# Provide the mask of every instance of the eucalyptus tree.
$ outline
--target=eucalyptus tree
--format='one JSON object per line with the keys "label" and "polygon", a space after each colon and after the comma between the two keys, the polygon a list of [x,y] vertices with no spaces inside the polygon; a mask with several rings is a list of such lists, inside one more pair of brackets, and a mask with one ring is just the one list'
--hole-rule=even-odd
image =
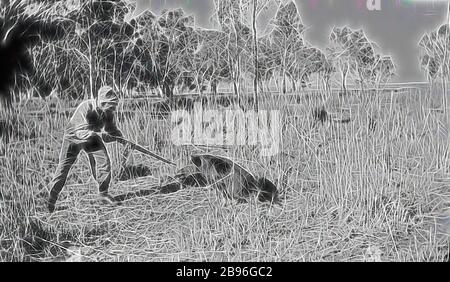
{"label": "eucalyptus tree", "polygon": [[26,4],[20,1],[11,1],[2,1],[0,7],[0,60],[1,64],[0,71],[0,155],[4,155],[7,150],[7,145],[12,136],[22,134],[17,130],[23,122],[18,119],[17,113],[12,106],[13,94],[11,93],[16,93],[16,97],[29,86],[29,76],[36,72],[34,63],[31,55],[30,50],[42,40],[56,40],[60,37],[62,32],[55,23],[39,10],[29,10]]}
{"label": "eucalyptus tree", "polygon": [[155,15],[148,10],[134,19],[136,44],[134,50],[134,55],[137,59],[137,66],[135,69],[135,73],[139,80],[162,89],[166,97],[172,99],[174,90],[178,83],[187,79],[184,75],[183,67],[187,65],[193,51],[191,40],[194,29],[194,20],[191,16],[187,16],[182,9],[176,9],[172,10],[163,10],[160,16]]}
{"label": "eucalyptus tree", "polygon": [[129,22],[134,28],[134,37],[133,56],[136,58],[131,72],[130,73],[138,82],[138,84],[143,83],[161,89],[161,83],[162,71],[158,64],[164,61],[167,57],[168,47],[162,29],[159,25],[157,20],[157,16],[150,11],[147,10]]}
{"label": "eucalyptus tree", "polygon": [[288,72],[291,77],[292,81],[292,85],[293,91],[297,91],[297,87],[296,83],[299,82],[303,85],[307,83],[311,76],[314,74],[320,75],[325,72],[327,65],[327,59],[324,53],[319,49],[309,45],[310,44],[305,44],[301,49],[297,50],[294,54],[294,58],[293,62],[288,69]]}
{"label": "eucalyptus tree", "polygon": [[[376,50],[376,44],[370,41],[365,34],[363,30],[353,30],[347,27],[342,28],[336,27],[332,31],[330,37],[331,46],[328,49],[330,56],[341,75],[341,83],[343,91],[346,92],[347,88],[347,80],[350,75],[356,82],[360,84],[361,90],[364,91],[366,85],[376,81],[376,76],[382,80],[389,78],[393,75],[392,71],[395,69],[392,58],[380,55]],[[385,72],[380,72],[381,69]]]}
{"label": "eucalyptus tree", "polygon": [[241,0],[241,6],[242,14],[241,12],[242,22],[243,22],[252,27],[252,43],[253,71],[250,72],[253,73],[253,88],[255,105],[255,109],[258,109],[258,88],[260,77],[259,66],[259,45],[257,25],[257,21],[263,11],[268,10],[269,4],[273,3],[277,6],[291,2],[293,2],[289,0]]}
{"label": "eucalyptus tree", "polygon": [[[257,74],[254,74],[255,69],[251,68],[249,71],[253,73],[254,77],[257,77],[258,81],[259,87],[263,92],[265,91],[270,92],[270,87],[269,89],[270,82],[275,76],[276,71],[278,67],[277,65],[275,53],[269,33],[259,38],[258,39],[259,50],[258,55]],[[266,89],[263,88],[266,84]]]}
{"label": "eucalyptus tree", "polygon": [[303,36],[305,29],[300,16],[297,6],[294,1],[287,1],[280,4],[274,18],[270,22],[268,30],[270,35],[273,50],[273,54],[278,65],[278,72],[282,80],[282,89],[283,93],[286,93],[286,81],[289,74],[289,68],[296,62],[295,57],[297,51],[303,49],[305,45],[304,43]]}
{"label": "eucalyptus tree", "polygon": [[351,56],[349,40],[348,38],[351,32],[350,28],[344,27],[345,28],[334,27],[330,35],[330,47],[327,49],[330,55],[340,73],[341,77],[341,84],[344,94],[347,90],[347,82],[348,74],[350,67],[350,56]]}
{"label": "eucalyptus tree", "polygon": [[126,87],[129,81],[126,81],[130,68],[134,63],[134,59],[131,46],[133,43],[134,27],[124,21],[125,14],[129,12],[129,8],[123,1],[117,0],[109,1],[87,1],[71,4],[65,1],[53,1],[52,5],[42,8],[48,16],[61,22],[60,26],[64,31],[64,37],[58,41],[45,41],[32,51],[39,69],[38,75],[32,77],[33,83],[40,91],[49,93],[55,87],[64,90],[65,94],[78,98],[83,92],[85,97],[95,97],[100,84],[107,83],[119,89]]}
{"label": "eucalyptus tree", "polygon": [[426,73],[429,82],[433,84],[436,80],[440,78],[442,82],[442,88],[444,97],[445,99],[447,85],[449,80],[450,68],[450,61],[448,58],[450,54],[450,23],[442,25],[434,31],[424,34],[419,43],[419,47],[421,51],[420,58],[421,67]]}
{"label": "eucalyptus tree", "polygon": [[243,10],[244,6],[244,0],[214,0],[215,8],[215,18],[220,30],[227,34],[228,38],[226,46],[224,46],[228,52],[227,56],[234,92],[236,96],[240,97],[242,76],[242,71],[245,67],[241,66],[245,62],[244,57],[248,52],[252,39],[250,28],[243,21],[244,14]]}
{"label": "eucalyptus tree", "polygon": [[351,59],[353,71],[357,77],[356,81],[359,82],[362,91],[364,91],[366,85],[372,78],[373,69],[375,65],[376,61],[376,56],[375,47],[373,43],[369,41],[363,30],[360,29],[352,32],[350,40],[351,44],[351,51],[352,55]]}
{"label": "eucalyptus tree", "polygon": [[213,92],[217,93],[217,83],[221,76],[221,66],[227,66],[226,57],[226,51],[223,47],[227,42],[227,35],[221,31],[210,29],[196,28],[189,36],[189,45],[186,46],[186,54],[185,58],[179,67],[180,69],[180,75],[183,81],[187,82],[185,86],[188,86],[192,89],[196,88],[201,95],[205,89],[207,83],[209,83]]}
{"label": "eucalyptus tree", "polygon": [[325,91],[330,91],[332,86],[331,87],[331,82],[333,75],[336,71],[336,69],[332,61],[326,54],[324,60],[322,67],[320,71],[320,76],[322,80],[324,87]]}
{"label": "eucalyptus tree", "polygon": [[221,31],[210,29],[197,29],[194,31],[196,46],[194,53],[193,51],[191,72],[195,73],[197,84],[201,91],[204,87],[199,87],[208,81],[213,94],[217,94],[218,82],[225,80],[230,80],[230,70],[227,58],[228,54],[228,50],[223,47],[227,45],[228,35]]}
{"label": "eucalyptus tree", "polygon": [[28,76],[35,73],[36,64],[34,63],[30,50],[41,42],[41,40],[57,40],[61,37],[63,32],[53,20],[45,15],[44,11],[38,9],[34,9],[22,1],[14,0],[16,1],[2,1],[0,8],[0,59],[1,63],[0,84],[0,116],[11,111],[12,91],[19,92],[29,86],[29,81]]}
{"label": "eucalyptus tree", "polygon": [[179,66],[181,65],[192,56],[193,50],[191,47],[192,43],[190,42],[191,36],[194,32],[194,18],[185,14],[183,9],[179,8],[174,10],[164,10],[158,20],[158,24],[162,31],[163,35],[159,40],[163,40],[163,45],[167,48],[164,53],[164,57],[159,57],[159,59],[156,63],[156,67],[159,68],[160,78],[160,83],[167,97],[172,97],[174,88],[176,85],[180,73]]}
{"label": "eucalyptus tree", "polygon": [[377,88],[381,88],[389,82],[391,78],[395,76],[396,72],[396,68],[393,60],[391,56],[377,56],[377,59],[374,68],[372,72],[373,81]]}

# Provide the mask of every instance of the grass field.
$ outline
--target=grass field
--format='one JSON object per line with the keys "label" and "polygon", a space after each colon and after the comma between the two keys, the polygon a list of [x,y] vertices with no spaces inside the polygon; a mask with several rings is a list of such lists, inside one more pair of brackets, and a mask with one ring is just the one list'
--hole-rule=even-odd
{"label": "grass field", "polygon": [[[447,156],[448,152],[448,128],[439,94],[434,95],[425,90],[403,92],[365,93],[343,96],[329,95],[326,100],[327,111],[337,118],[350,117],[351,123],[316,122],[312,111],[322,105],[322,99],[309,95],[262,97],[261,108],[281,111],[283,122],[282,154],[268,158],[260,158],[257,147],[238,147],[209,150],[229,156],[255,173],[279,181],[281,206],[272,206],[252,200],[245,204],[224,201],[213,188],[191,188],[168,194],[158,193],[157,185],[177,171],[135,153],[128,164],[146,166],[152,175],[118,182],[117,175],[121,157],[119,145],[109,145],[115,178],[110,191],[115,196],[140,191],[149,191],[148,196],[131,198],[118,207],[104,206],[97,197],[97,186],[91,176],[86,157],[82,155],[71,171],[70,177],[58,203],[60,210],[50,216],[46,209],[47,186],[55,171],[62,138],[62,131],[68,119],[68,114],[57,114],[44,107],[39,114],[31,117],[29,105],[19,109],[18,135],[9,141],[6,158],[0,158],[0,261],[43,261],[66,260],[101,261],[381,261],[449,261],[448,226],[443,225],[446,209],[450,203]],[[208,150],[191,146],[176,147],[171,144],[170,136],[171,130],[170,119],[156,118],[150,105],[134,106],[135,114],[119,114],[119,126],[127,137],[176,162],[179,168],[189,163],[189,154]]]}

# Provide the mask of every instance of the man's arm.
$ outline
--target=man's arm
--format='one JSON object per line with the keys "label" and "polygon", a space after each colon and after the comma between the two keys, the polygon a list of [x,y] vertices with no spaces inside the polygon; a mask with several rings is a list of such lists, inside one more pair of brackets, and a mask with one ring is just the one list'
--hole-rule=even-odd
{"label": "man's arm", "polygon": [[118,141],[113,138],[110,137],[123,137],[123,134],[116,124],[115,117],[113,113],[107,113],[105,117],[105,125],[104,129],[106,134],[102,135],[103,140],[107,143]]}

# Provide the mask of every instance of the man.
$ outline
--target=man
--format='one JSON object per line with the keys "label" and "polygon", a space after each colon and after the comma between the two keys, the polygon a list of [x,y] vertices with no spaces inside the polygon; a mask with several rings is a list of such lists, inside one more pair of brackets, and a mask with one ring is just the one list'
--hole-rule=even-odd
{"label": "man", "polygon": [[80,104],[73,115],[67,127],[66,127],[59,159],[59,163],[54,178],[51,183],[51,190],[48,205],[49,212],[52,213],[55,209],[55,205],[59,194],[64,186],[71,167],[75,162],[80,152],[85,151],[88,156],[93,176],[99,184],[99,191],[102,198],[107,202],[114,205],[117,202],[108,194],[108,190],[111,179],[111,165],[110,160],[105,143],[110,143],[115,141],[114,137],[123,137],[122,133],[117,127],[115,123],[114,113],[119,101],[115,93],[111,87],[105,86],[100,89],[97,98],[86,101]]}

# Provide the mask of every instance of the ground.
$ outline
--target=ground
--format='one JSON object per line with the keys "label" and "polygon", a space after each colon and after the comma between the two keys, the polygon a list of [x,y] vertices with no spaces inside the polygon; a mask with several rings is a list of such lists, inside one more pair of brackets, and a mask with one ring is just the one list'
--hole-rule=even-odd
{"label": "ground", "polygon": [[[394,92],[338,94],[334,93],[300,93],[296,95],[275,96],[263,95],[261,99],[262,108],[279,110],[282,114],[283,124],[282,153],[272,157],[261,158],[257,147],[239,147],[212,150],[232,158],[256,174],[265,176],[277,182],[280,190],[281,205],[262,204],[251,198],[246,204],[226,200],[212,187],[183,189],[173,193],[161,193],[157,187],[177,170],[135,153],[127,165],[140,166],[145,173],[140,177],[118,179],[121,149],[119,145],[108,145],[112,159],[115,179],[110,191],[114,196],[133,195],[117,207],[105,206],[98,197],[96,185],[90,175],[86,156],[81,157],[73,168],[66,187],[61,194],[57,212],[49,215],[45,205],[49,183],[56,168],[63,130],[75,102],[65,104],[56,112],[45,106],[23,105],[18,114],[20,136],[10,139],[6,157],[0,158],[0,261],[42,261],[69,260],[98,261],[449,261],[448,226],[442,225],[449,202],[448,128],[440,94],[424,89]],[[171,127],[169,118],[154,114],[152,105],[132,106],[134,113],[124,112],[125,106],[119,108],[119,125],[127,137],[176,162],[179,168],[189,164],[189,154],[208,150],[190,146],[173,146],[170,139]],[[323,122],[315,119],[314,110],[324,105],[331,118]],[[350,118],[349,124],[331,121]]]}

